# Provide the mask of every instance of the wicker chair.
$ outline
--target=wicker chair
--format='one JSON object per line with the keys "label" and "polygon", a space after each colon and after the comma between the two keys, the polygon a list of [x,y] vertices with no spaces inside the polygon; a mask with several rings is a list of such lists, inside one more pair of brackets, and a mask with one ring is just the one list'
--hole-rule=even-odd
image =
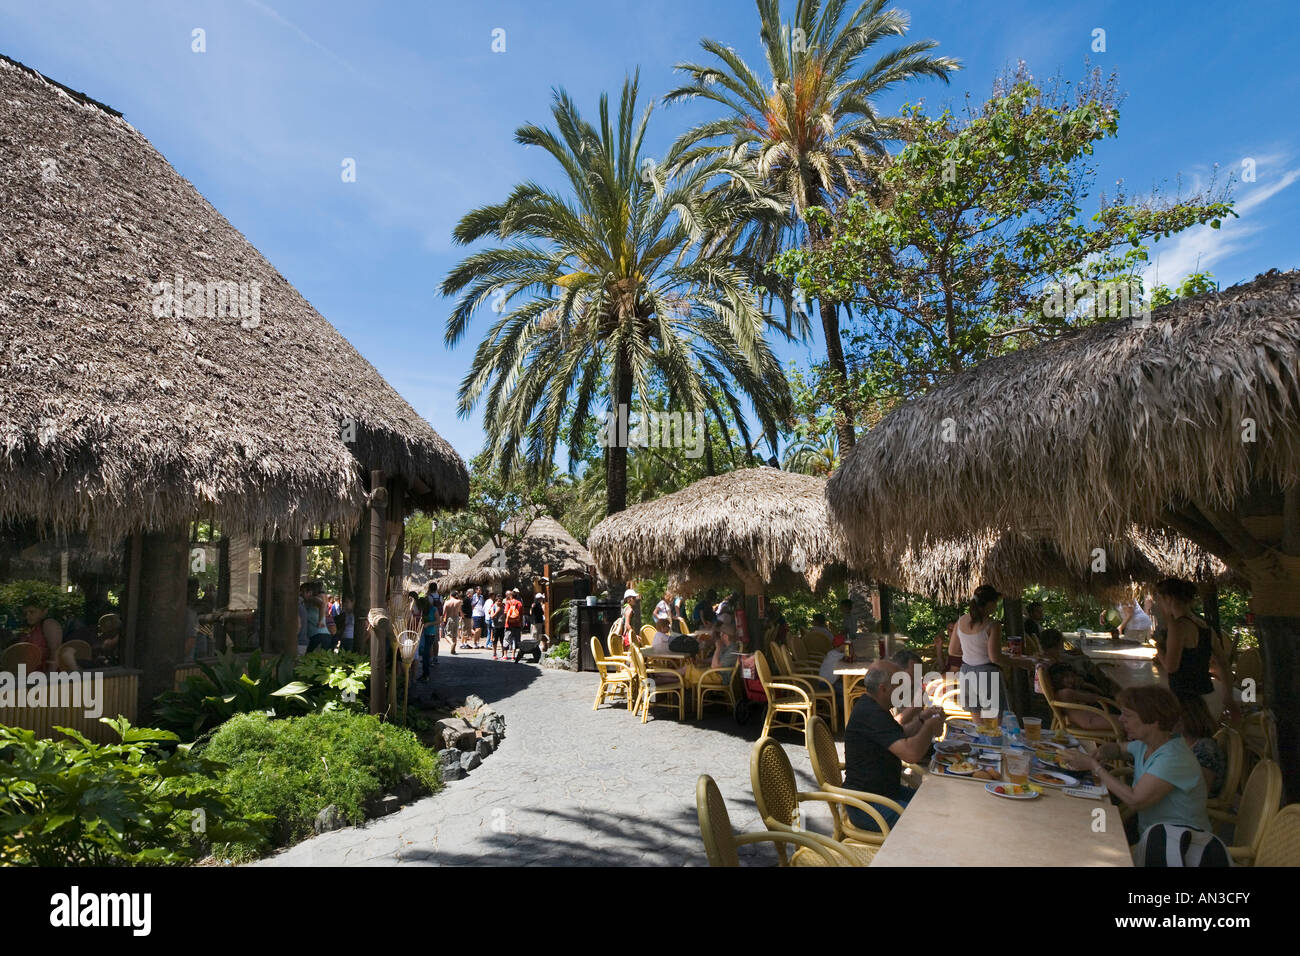
{"label": "wicker chair", "polygon": [[762,651],[753,653],[754,667],[767,699],[766,712],[762,736],[767,737],[773,729],[783,727],[803,732],[808,719],[815,714],[815,705],[812,697],[805,685],[775,681],[771,669]]}
{"label": "wicker chair", "polygon": [[777,676],[783,679],[804,687],[813,699],[815,705],[826,704],[832,728],[839,726],[837,692],[833,684],[814,671],[796,669],[786,648],[780,645],[773,645],[769,648]]}
{"label": "wicker chair", "polygon": [[[806,742],[815,780],[823,792],[842,795],[890,809],[901,815],[905,809],[894,800],[880,795],[844,788],[843,783],[844,763],[840,760],[832,733],[825,723],[817,716],[808,723]],[[838,804],[831,804],[835,840],[857,845],[876,846],[882,844],[890,829],[887,825],[878,833],[862,830],[854,826]]]}
{"label": "wicker chair", "polygon": [[708,775],[701,775],[697,782],[696,803],[701,834],[710,867],[739,867],[737,846],[763,842],[775,843],[781,850],[784,864],[784,846],[794,846],[794,865],[825,866],[851,866],[854,862],[829,840],[816,834],[789,833],[769,830],[755,833],[736,834],[732,829],[724,800],[714,780]]}
{"label": "wicker chair", "polygon": [[642,723],[647,721],[650,707],[654,706],[658,697],[665,695],[677,698],[678,720],[684,719],[685,688],[681,675],[674,670],[647,667],[640,648],[634,645],[630,650],[638,687],[636,699],[635,712],[640,714]]}
{"label": "wicker chair", "polygon": [[602,703],[610,703],[609,695],[621,693],[624,703],[631,707],[634,698],[632,674],[622,662],[616,659],[606,657],[602,649],[598,638],[594,635],[591,639],[591,650],[600,678],[600,683],[592,710],[597,710]]}
{"label": "wicker chair", "polygon": [[1265,759],[1278,761],[1276,721],[1272,711],[1266,709],[1248,715],[1243,721],[1241,732],[1245,749],[1246,764],[1244,772],[1249,773],[1258,761]]}
{"label": "wicker chair", "polygon": [[1214,735],[1214,739],[1225,755],[1225,772],[1219,796],[1207,800],[1207,809],[1227,812],[1231,810],[1241,785],[1245,764],[1244,748],[1241,736],[1236,730],[1224,726]]}
{"label": "wicker chair", "polygon": [[5,650],[0,658],[0,671],[12,673],[16,673],[19,665],[24,665],[29,672],[37,670],[44,666],[43,656],[38,646],[30,642],[17,642]]}
{"label": "wicker chair", "polygon": [[1234,823],[1232,843],[1227,849],[1236,863],[1250,864],[1258,854],[1264,833],[1272,819],[1278,812],[1281,802],[1283,783],[1280,768],[1271,760],[1265,759],[1256,765],[1247,782],[1235,814],[1216,810],[1209,811],[1211,820]]}
{"label": "wicker chair", "polygon": [[[1112,742],[1122,745],[1127,741],[1127,736],[1118,722],[1118,707],[1103,697],[1103,702],[1115,706],[1114,713],[1097,706],[1062,701],[1058,700],[1048,674],[1047,666],[1040,665],[1036,668],[1039,685],[1053,715],[1053,729],[1063,729],[1077,738],[1105,742]],[[1071,724],[1069,716],[1072,712],[1093,714],[1104,717],[1110,729],[1085,729]]]}
{"label": "wicker chair", "polygon": [[93,660],[93,655],[90,644],[86,640],[75,639],[62,642],[58,650],[58,660],[61,668],[74,669],[82,663],[90,664]]}
{"label": "wicker chair", "polygon": [[[789,833],[803,832],[801,803],[812,802],[856,807],[871,816],[885,832],[889,828],[877,810],[865,801],[847,795],[823,791],[799,792],[793,768],[781,745],[771,737],[762,737],[751,751],[751,780],[757,808],[764,823],[770,831]],[[842,852],[860,866],[869,865],[879,847],[836,841]],[[778,853],[785,861],[785,848],[778,845]]]}
{"label": "wicker chair", "polygon": [[830,650],[833,642],[833,637],[821,630],[813,630],[804,634],[803,641],[806,650],[807,664],[814,667],[818,667],[823,659]]}
{"label": "wicker chair", "polygon": [[1255,866],[1275,866],[1296,867],[1300,866],[1300,804],[1292,804],[1285,807],[1273,817],[1264,832],[1254,862]]}
{"label": "wicker chair", "polygon": [[[734,710],[737,702],[737,697],[735,689],[737,666],[728,667],[710,668],[700,673],[699,680],[695,686],[695,719],[702,719],[704,706],[709,703],[711,697],[716,698],[713,703],[725,704],[729,710]],[[718,674],[719,684],[707,681],[708,676]]]}
{"label": "wicker chair", "polygon": [[807,668],[811,666],[807,649],[804,640],[800,634],[791,633],[787,638],[787,647],[795,664],[801,669]]}
{"label": "wicker chair", "polygon": [[639,635],[640,641],[642,647],[649,647],[653,644],[655,637],[658,632],[654,626],[650,624],[640,626]]}

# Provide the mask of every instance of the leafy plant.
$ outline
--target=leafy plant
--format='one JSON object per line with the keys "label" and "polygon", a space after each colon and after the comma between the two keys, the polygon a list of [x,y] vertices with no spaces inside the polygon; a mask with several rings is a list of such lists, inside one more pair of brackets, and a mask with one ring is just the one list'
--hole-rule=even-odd
{"label": "leafy plant", "polygon": [[52,619],[65,622],[84,613],[85,607],[85,597],[78,588],[69,591],[52,582],[33,579],[23,579],[0,584],[0,617],[22,621],[22,608],[32,606],[45,608]]}
{"label": "leafy plant", "polygon": [[265,818],[232,812],[230,799],[218,791],[213,779],[221,767],[211,759],[174,746],[178,736],[165,730],[134,727],[124,718],[100,718],[117,732],[121,743],[99,745],[70,728],[56,727],[67,739],[42,739],[32,731],[0,726],[0,865],[67,866],[137,865],[186,862],[203,855],[210,840],[257,840]]}
{"label": "leafy plant", "polygon": [[561,659],[567,659],[571,652],[571,643],[568,641],[564,641],[552,647],[548,654],[549,657]]}
{"label": "leafy plant", "polygon": [[368,711],[368,692],[371,669],[369,658],[361,654],[343,651],[338,652],[319,650],[307,654],[298,660],[294,669],[295,680],[308,686],[303,693],[314,710],[327,710],[344,709],[363,713]]}
{"label": "leafy plant", "polygon": [[241,663],[232,651],[226,651],[214,664],[198,663],[201,674],[187,677],[181,689],[162,693],[156,700],[156,717],[163,727],[173,730],[184,739],[192,740],[236,714],[258,711],[281,716],[307,711],[311,704],[303,695],[309,686],[301,681],[286,682],[293,664],[276,655],[263,662],[260,651],[254,651],[246,663]]}
{"label": "leafy plant", "polygon": [[230,719],[213,735],[203,754],[228,765],[219,778],[219,787],[241,814],[270,816],[275,822],[261,837],[235,840],[218,849],[223,855],[246,860],[311,834],[317,813],[332,804],[353,824],[364,821],[366,801],[393,789],[410,774],[429,792],[440,788],[437,761],[410,730],[384,723],[374,716],[337,711],[316,713],[284,720],[273,720],[262,714],[241,714]]}

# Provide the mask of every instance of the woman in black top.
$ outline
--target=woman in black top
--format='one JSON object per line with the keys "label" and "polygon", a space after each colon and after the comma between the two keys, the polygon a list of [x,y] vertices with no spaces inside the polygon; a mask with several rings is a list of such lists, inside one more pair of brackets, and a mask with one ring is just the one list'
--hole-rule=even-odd
{"label": "woman in black top", "polygon": [[1197,595],[1197,588],[1190,582],[1173,578],[1160,581],[1156,590],[1161,620],[1167,624],[1165,641],[1159,655],[1159,661],[1168,679],[1170,689],[1178,696],[1205,696],[1215,692],[1210,675],[1210,664],[1213,653],[1212,630],[1200,617],[1192,614],[1190,608]]}

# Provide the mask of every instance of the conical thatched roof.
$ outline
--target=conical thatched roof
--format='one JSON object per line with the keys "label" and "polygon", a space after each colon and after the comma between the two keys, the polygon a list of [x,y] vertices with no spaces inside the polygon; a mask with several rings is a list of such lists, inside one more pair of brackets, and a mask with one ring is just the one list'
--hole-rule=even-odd
{"label": "conical thatched roof", "polygon": [[1079,561],[1068,559],[1050,542],[1014,532],[1002,534],[983,532],[905,552],[892,575],[892,583],[908,592],[930,596],[948,604],[967,602],[979,585],[990,584],[1006,595],[1018,596],[1023,589],[1035,584],[1058,588],[1073,594],[1088,594],[1116,601],[1137,582],[1151,584],[1165,577],[1177,577],[1199,582],[1221,584],[1234,580],[1223,562],[1181,537],[1167,532],[1132,528],[1128,536],[1103,548],[1104,553]]}
{"label": "conical thatched roof", "polygon": [[1247,284],[1181,301],[1154,311],[1149,323],[1123,318],[1078,331],[1055,341],[986,361],[889,414],[850,453],[827,487],[831,507],[858,552],[900,551],[916,540],[953,538],[995,527],[1051,537],[1072,560],[1080,560],[1106,541],[1122,538],[1130,524],[1176,528],[1233,564],[1237,553],[1226,542],[1242,538],[1221,514],[1260,490],[1293,488],[1300,479],[1300,273],[1273,271]]}
{"label": "conical thatched roof", "polygon": [[621,580],[668,571],[696,586],[736,579],[720,557],[741,562],[773,590],[781,590],[796,582],[807,587],[819,587],[829,566],[843,566],[845,547],[841,533],[829,523],[824,479],[765,467],[742,469],[702,479],[677,492],[607,517],[593,529],[588,543],[602,572]]}
{"label": "conical thatched roof", "polygon": [[[420,503],[432,507],[464,504],[469,489],[464,462],[322,316],[121,116],[9,60],[0,60],[0,420],[0,519],[28,519],[64,527],[90,526],[100,537],[181,523],[198,513],[211,514],[231,528],[295,534],[314,522],[347,521],[361,500],[363,469],[404,475]],[[215,291],[167,311],[161,282],[173,287],[177,277],[232,296],[245,310],[230,316]],[[261,283],[257,309],[252,311],[254,282]]]}
{"label": "conical thatched roof", "polygon": [[[591,552],[569,534],[558,521],[548,516],[541,516],[532,520],[518,539],[509,541],[503,546],[504,558],[498,558],[496,545],[489,541],[474,555],[466,566],[445,576],[438,581],[440,591],[460,590],[467,587],[493,585],[510,582],[527,582],[543,576],[545,567],[549,564],[552,579],[569,576],[584,576],[595,562]],[[518,525],[510,525],[504,530],[510,539],[519,533]]]}

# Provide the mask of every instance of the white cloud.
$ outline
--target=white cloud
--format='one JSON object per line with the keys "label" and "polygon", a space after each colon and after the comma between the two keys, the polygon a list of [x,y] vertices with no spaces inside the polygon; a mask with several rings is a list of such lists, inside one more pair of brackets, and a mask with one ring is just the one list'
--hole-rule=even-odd
{"label": "white cloud", "polygon": [[[1300,179],[1300,166],[1285,171],[1282,175],[1243,185],[1247,188],[1233,204],[1238,217],[1224,217],[1218,230],[1207,225],[1194,227],[1178,234],[1170,240],[1153,244],[1151,251],[1151,261],[1143,275],[1144,284],[1148,289],[1158,283],[1174,289],[1188,275],[1197,272],[1212,271],[1213,265],[1249,247],[1251,237],[1263,230],[1264,226],[1249,220],[1252,212],[1261,208],[1276,195]],[[1288,158],[1280,155],[1255,156],[1257,170],[1261,171],[1282,166]]]}

